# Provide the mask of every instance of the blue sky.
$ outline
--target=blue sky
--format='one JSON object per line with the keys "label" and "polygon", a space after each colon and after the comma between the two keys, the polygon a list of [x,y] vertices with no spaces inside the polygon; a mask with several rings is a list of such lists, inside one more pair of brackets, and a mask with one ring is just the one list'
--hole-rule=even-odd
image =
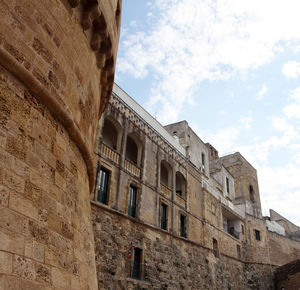
{"label": "blue sky", "polygon": [[238,151],[257,169],[263,210],[263,214],[267,215],[270,207],[300,226],[300,31],[300,0],[154,0],[150,1],[132,0],[123,0],[121,34],[115,81],[128,93],[164,125],[185,119],[204,142],[209,142],[218,150],[220,155]]}

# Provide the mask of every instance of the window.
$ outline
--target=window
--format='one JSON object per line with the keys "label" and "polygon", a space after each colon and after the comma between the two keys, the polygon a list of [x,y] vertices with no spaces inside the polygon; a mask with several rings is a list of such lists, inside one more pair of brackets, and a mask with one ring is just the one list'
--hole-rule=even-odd
{"label": "window", "polygon": [[213,238],[213,253],[215,257],[219,257],[219,256],[218,241],[217,240]]}
{"label": "window", "polygon": [[202,167],[204,170],[205,166],[205,155],[206,154],[202,153],[201,154]]}
{"label": "window", "polygon": [[160,225],[161,229],[167,230],[167,205],[163,203],[161,203],[160,210]]}
{"label": "window", "polygon": [[132,274],[132,278],[137,279],[142,279],[142,249],[138,248],[134,248],[133,253],[133,263]]}
{"label": "window", "polygon": [[228,195],[230,192],[229,183],[229,179],[230,178],[226,177],[226,188]]}
{"label": "window", "polygon": [[138,147],[135,141],[131,136],[127,136],[126,153],[126,159],[137,165],[138,165]]}
{"label": "window", "polygon": [[178,194],[180,196],[185,197],[185,192],[186,184],[184,176],[179,172],[176,172],[175,178],[176,180],[176,194]]}
{"label": "window", "polygon": [[129,198],[128,211],[128,215],[132,217],[136,217],[136,204],[137,192],[137,188],[131,185],[130,184],[129,191]]}
{"label": "window", "polygon": [[161,160],[160,175],[160,183],[164,186],[170,189],[172,186],[171,187],[172,177],[172,169],[168,162],[163,160],[162,162]]}
{"label": "window", "polygon": [[180,215],[180,236],[185,238],[187,237],[186,228],[186,216],[182,215]]}
{"label": "window", "polygon": [[254,191],[252,185],[249,185],[249,193],[250,199],[253,203],[255,201],[254,196]]}
{"label": "window", "polygon": [[105,204],[107,204],[108,189],[109,179],[109,172],[106,170],[102,168],[100,170],[99,178],[98,193],[97,200],[102,203]]}
{"label": "window", "polygon": [[241,227],[242,234],[244,234],[244,226],[242,224]]}
{"label": "window", "polygon": [[119,151],[121,144],[122,131],[123,131],[121,126],[116,120],[111,117],[108,116],[104,121],[102,132],[102,142],[107,146],[114,150]]}
{"label": "window", "polygon": [[261,240],[260,231],[259,230],[255,230],[254,229],[255,233],[256,240],[260,241]]}
{"label": "window", "polygon": [[237,255],[238,259],[241,259],[241,252],[240,245],[237,245]]}

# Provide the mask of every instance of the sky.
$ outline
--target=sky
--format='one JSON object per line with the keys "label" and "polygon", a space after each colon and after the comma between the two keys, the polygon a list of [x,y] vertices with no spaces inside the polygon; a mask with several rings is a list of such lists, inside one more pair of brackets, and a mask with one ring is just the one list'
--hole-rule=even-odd
{"label": "sky", "polygon": [[219,152],[219,156],[238,151],[257,169],[263,215],[268,215],[271,208],[300,226],[300,31],[300,0],[127,0],[123,0],[121,33],[116,70],[115,82],[164,125],[185,119],[203,141],[212,144]]}

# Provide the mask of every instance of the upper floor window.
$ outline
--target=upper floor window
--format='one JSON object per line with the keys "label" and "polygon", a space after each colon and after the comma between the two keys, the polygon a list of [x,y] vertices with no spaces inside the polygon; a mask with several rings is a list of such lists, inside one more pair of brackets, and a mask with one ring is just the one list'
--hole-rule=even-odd
{"label": "upper floor window", "polygon": [[160,225],[161,229],[167,230],[167,205],[163,203],[161,203],[160,208]]}
{"label": "upper floor window", "polygon": [[205,166],[205,155],[202,151],[201,156],[201,161],[202,167],[204,170]]}
{"label": "upper floor window", "polygon": [[102,132],[102,142],[109,147],[117,151],[121,150],[120,149],[121,137],[122,129],[120,125],[117,121],[112,118],[108,117],[109,118],[105,118],[103,127]]}
{"label": "upper floor window", "polygon": [[129,135],[127,136],[126,149],[126,160],[127,160],[133,163],[137,166],[140,166],[141,158],[141,145],[140,143],[135,136],[131,135]]}
{"label": "upper floor window", "polygon": [[186,184],[184,176],[179,172],[176,172],[176,194],[181,195],[179,196],[185,197],[185,192]]}
{"label": "upper floor window", "polygon": [[128,215],[132,217],[136,217],[136,206],[137,192],[137,188],[131,185],[130,184],[129,190],[129,194],[128,211]]}
{"label": "upper floor window", "polygon": [[227,178],[226,176],[226,190],[228,194],[230,193],[229,180],[228,176]]}
{"label": "upper floor window", "polygon": [[108,171],[105,169],[101,168],[100,170],[98,187],[98,191],[97,200],[102,203],[105,204],[107,204],[108,195],[109,179],[109,171]]}
{"label": "upper floor window", "polygon": [[186,216],[182,215],[180,215],[180,235],[181,237],[185,237],[185,238],[187,237],[186,226]]}
{"label": "upper floor window", "polygon": [[237,258],[240,259],[241,259],[241,250],[240,245],[237,245]]}
{"label": "upper floor window", "polygon": [[260,231],[258,230],[254,230],[255,234],[255,236],[256,240],[260,241],[261,239]]}
{"label": "upper floor window", "polygon": [[249,185],[249,193],[250,199],[253,203],[255,201],[254,194],[254,190],[252,185]]}
{"label": "upper floor window", "polygon": [[165,186],[169,188],[171,188],[171,182],[172,170],[170,165],[165,161],[161,161],[160,179],[160,183]]}

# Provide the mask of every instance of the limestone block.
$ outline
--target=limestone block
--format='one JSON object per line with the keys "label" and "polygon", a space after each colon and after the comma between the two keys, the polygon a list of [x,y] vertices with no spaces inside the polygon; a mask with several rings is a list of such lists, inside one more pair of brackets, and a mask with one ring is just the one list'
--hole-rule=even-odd
{"label": "limestone block", "polygon": [[71,283],[71,275],[65,270],[53,267],[51,272],[52,280],[54,287],[58,287],[65,289],[70,289]]}
{"label": "limestone block", "polygon": [[12,274],[12,265],[13,255],[9,253],[1,251],[0,252],[0,275],[1,273],[8,274]]}
{"label": "limestone block", "polygon": [[2,250],[16,253],[22,255],[24,254],[24,238],[21,234],[17,233],[14,233],[3,228],[0,228],[0,250]]}
{"label": "limestone block", "polygon": [[1,185],[0,186],[0,205],[5,206],[7,207],[8,205],[9,195],[9,191],[5,186]]}
{"label": "limestone block", "polygon": [[20,256],[16,255],[14,255],[13,264],[13,274],[17,275],[21,277],[34,280],[36,278],[35,263],[33,260]]}
{"label": "limestone block", "polygon": [[0,274],[0,290],[19,290],[19,279],[14,276],[11,276]]}

